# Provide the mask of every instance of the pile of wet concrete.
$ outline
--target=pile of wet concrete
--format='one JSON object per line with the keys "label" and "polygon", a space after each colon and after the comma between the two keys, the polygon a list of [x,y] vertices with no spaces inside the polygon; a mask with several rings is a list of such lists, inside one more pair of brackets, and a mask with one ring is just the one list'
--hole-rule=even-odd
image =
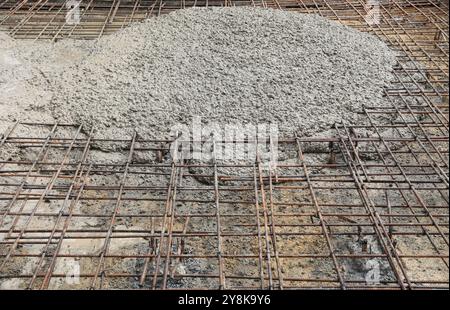
{"label": "pile of wet concrete", "polygon": [[249,8],[197,8],[177,11],[162,17],[148,20],[101,39],[92,48],[88,56],[73,65],[49,75],[57,96],[53,96],[49,107],[54,118],[83,124],[88,128],[95,127],[99,136],[128,136],[136,129],[143,137],[166,137],[176,124],[190,124],[194,116],[199,117],[203,123],[238,124],[276,124],[281,132],[303,135],[312,135],[322,132],[338,121],[358,122],[358,113],[364,103],[374,106],[386,104],[382,96],[384,87],[392,81],[392,68],[396,61],[394,52],[374,36],[350,28],[318,16],[269,9]]}

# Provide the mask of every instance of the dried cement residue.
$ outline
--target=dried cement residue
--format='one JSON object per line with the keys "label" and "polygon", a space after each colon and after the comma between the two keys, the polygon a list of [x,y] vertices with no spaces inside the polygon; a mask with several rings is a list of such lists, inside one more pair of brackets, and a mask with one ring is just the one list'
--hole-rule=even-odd
{"label": "dried cement residue", "polygon": [[394,52],[376,38],[320,17],[276,10],[251,8],[198,8],[176,11],[166,16],[135,25],[99,41],[94,52],[83,61],[53,77],[53,84],[59,95],[53,97],[51,110],[56,118],[84,124],[89,128],[96,126],[100,135],[115,136],[122,135],[127,138],[134,128],[143,136],[168,136],[174,123],[190,124],[193,116],[201,116],[204,122],[234,123],[239,122],[252,124],[275,122],[283,132],[312,135],[329,128],[333,123],[343,120],[357,122],[357,114],[363,104],[375,106],[384,104],[382,90],[392,78],[391,72],[396,60]]}

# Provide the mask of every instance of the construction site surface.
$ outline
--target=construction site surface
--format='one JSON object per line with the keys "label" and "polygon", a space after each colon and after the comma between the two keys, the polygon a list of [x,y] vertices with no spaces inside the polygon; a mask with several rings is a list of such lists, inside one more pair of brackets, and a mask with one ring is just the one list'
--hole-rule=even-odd
{"label": "construction site surface", "polygon": [[[393,104],[388,107],[373,107],[369,100],[360,112],[365,121],[364,125],[336,123],[328,136],[306,137],[292,135],[280,138],[277,149],[294,155],[294,161],[280,163],[274,171],[267,170],[259,160],[245,165],[212,161],[207,163],[187,162],[181,159],[162,161],[161,156],[168,153],[171,141],[145,139],[136,134],[124,139],[97,137],[78,124],[11,121],[0,137],[0,154],[7,154],[0,163],[0,288],[5,289],[391,289],[449,289],[449,178],[448,1],[430,0],[381,1],[381,22],[372,26],[366,22],[367,6],[364,0],[176,1],[151,0],[115,1],[82,1],[81,24],[66,24],[64,1],[0,1],[0,29],[17,39],[32,40],[97,39],[141,20],[193,6],[258,6],[320,15],[376,36],[399,54],[392,87],[385,89],[385,97]],[[390,122],[373,121],[381,115],[389,115]],[[220,141],[218,147],[234,141]]]}

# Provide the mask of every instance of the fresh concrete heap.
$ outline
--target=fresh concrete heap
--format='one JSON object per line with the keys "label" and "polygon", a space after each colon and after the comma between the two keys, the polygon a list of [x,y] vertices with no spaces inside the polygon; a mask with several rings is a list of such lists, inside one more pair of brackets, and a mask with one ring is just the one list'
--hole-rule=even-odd
{"label": "fresh concrete heap", "polygon": [[52,77],[59,76],[59,72],[64,71],[86,57],[93,47],[93,41],[82,41],[66,40],[53,44],[46,42],[32,42],[24,40],[14,40],[4,33],[0,31],[0,134],[4,133],[14,120],[34,122],[56,122],[53,117],[50,103],[53,97],[59,95],[60,90],[54,88],[56,84]]}
{"label": "fresh concrete heap", "polygon": [[[36,113],[42,103],[48,103],[50,98],[50,94],[47,90],[49,85],[39,70],[33,65],[22,59],[19,55],[23,53],[26,49],[21,49],[20,43],[8,37],[8,36],[0,32],[0,122],[7,118],[19,118],[23,121],[29,120],[28,115]],[[2,134],[7,129],[0,123],[0,130]]]}
{"label": "fresh concrete heap", "polygon": [[57,96],[53,96],[51,108],[54,118],[82,124],[90,128],[94,125],[99,136],[128,137],[135,128],[142,137],[167,137],[174,124],[190,124],[192,116],[200,116],[204,122],[237,123],[277,123],[281,131],[291,134],[314,135],[326,130],[334,123],[341,120],[358,123],[357,113],[363,104],[383,106],[382,89],[391,82],[395,55],[385,44],[374,37],[320,17],[276,10],[252,8],[198,8],[176,11],[163,17],[151,19],[99,40],[93,52],[81,62],[51,77]]}

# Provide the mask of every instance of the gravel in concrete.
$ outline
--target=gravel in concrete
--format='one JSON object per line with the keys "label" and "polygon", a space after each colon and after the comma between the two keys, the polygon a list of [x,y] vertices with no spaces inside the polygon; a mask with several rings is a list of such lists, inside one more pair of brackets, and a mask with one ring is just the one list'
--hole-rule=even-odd
{"label": "gravel in concrete", "polygon": [[382,96],[382,90],[392,79],[392,67],[396,62],[395,53],[377,38],[315,15],[308,15],[271,9],[249,8],[197,8],[177,11],[162,17],[150,19],[99,40],[89,57],[50,77],[58,94],[52,98],[51,108],[54,118],[83,124],[89,128],[95,126],[99,136],[129,137],[134,128],[144,137],[169,137],[171,127],[176,124],[190,124],[192,116],[200,116],[204,122],[235,123],[277,123],[282,132],[312,135],[322,132],[338,121],[359,122],[357,113],[363,104],[374,106],[386,104]]}

